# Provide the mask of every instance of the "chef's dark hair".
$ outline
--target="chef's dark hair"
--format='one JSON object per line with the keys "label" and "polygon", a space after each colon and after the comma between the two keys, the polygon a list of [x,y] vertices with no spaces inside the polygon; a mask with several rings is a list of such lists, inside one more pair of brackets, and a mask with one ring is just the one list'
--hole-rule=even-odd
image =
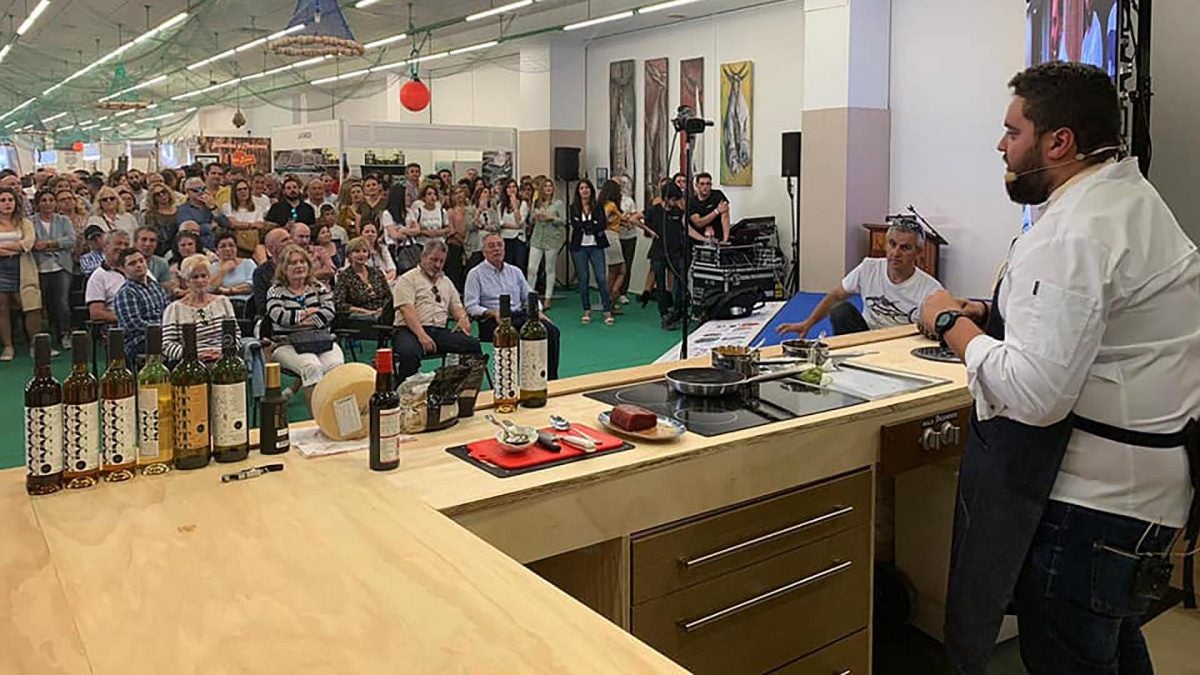
{"label": "chef's dark hair", "polygon": [[[1033,66],[1013,77],[1008,84],[1014,95],[1025,99],[1023,114],[1034,123],[1038,135],[1062,128],[1070,128],[1074,133],[1078,152],[1084,155],[1103,147],[1121,145],[1121,115],[1117,90],[1108,74],[1095,66],[1077,63],[1056,61]],[[1097,156],[1106,159],[1108,152]]]}

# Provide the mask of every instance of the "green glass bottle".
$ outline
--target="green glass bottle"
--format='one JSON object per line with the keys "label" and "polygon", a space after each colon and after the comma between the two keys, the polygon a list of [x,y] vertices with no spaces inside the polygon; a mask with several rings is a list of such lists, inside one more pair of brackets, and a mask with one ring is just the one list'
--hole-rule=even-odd
{"label": "green glass bottle", "polygon": [[108,334],[108,367],[100,381],[102,443],[101,472],[106,482],[120,482],[132,479],[136,472],[138,449],[136,403],[137,383],[133,374],[126,366],[126,358],[123,329],[111,328]]}
{"label": "green glass bottle", "polygon": [[198,358],[196,324],[188,323],[181,326],[184,350],[183,359],[171,373],[172,398],[175,427],[174,460],[175,468],[183,470],[200,468],[208,465],[210,458],[209,404],[210,398],[210,375],[208,370]]}
{"label": "green glass bottle", "polygon": [[548,332],[540,317],[539,296],[535,293],[529,293],[527,301],[527,318],[520,332],[520,406],[532,408],[544,407],[548,400],[547,374],[548,370]]}
{"label": "green glass bottle", "polygon": [[217,462],[225,463],[241,461],[247,458],[249,449],[246,388],[247,376],[246,364],[241,357],[237,334],[237,324],[235,319],[225,319],[222,324],[222,357],[211,369],[213,454]]}

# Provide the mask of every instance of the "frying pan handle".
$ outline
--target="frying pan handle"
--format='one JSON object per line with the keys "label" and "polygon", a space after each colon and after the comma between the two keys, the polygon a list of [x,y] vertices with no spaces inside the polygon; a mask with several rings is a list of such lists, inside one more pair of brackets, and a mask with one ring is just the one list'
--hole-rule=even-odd
{"label": "frying pan handle", "polygon": [[774,380],[801,374],[815,367],[814,365],[806,364],[807,365],[783,369],[758,375],[747,379],[740,383],[741,385],[750,384],[754,384],[760,382]]}

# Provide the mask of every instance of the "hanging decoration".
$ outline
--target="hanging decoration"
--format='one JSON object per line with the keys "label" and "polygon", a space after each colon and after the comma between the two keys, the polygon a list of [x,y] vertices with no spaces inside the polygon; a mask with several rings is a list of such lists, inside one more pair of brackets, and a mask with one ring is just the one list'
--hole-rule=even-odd
{"label": "hanging decoration", "polygon": [[399,94],[401,104],[408,110],[412,112],[419,112],[425,109],[430,102],[431,97],[429,88],[421,80],[416,74],[413,74],[410,80],[406,82],[401,86]]}
{"label": "hanging decoration", "polygon": [[303,24],[304,28],[269,42],[268,46],[276,55],[309,57],[324,56],[361,56],[364,52],[364,46],[354,38],[336,0],[298,0],[287,29]]}
{"label": "hanging decoration", "polygon": [[108,91],[109,96],[97,105],[100,109],[118,111],[144,109],[151,104],[147,101],[139,100],[137,91],[128,91],[135,87],[136,83],[129,78],[123,61],[119,61],[114,68],[114,73]]}

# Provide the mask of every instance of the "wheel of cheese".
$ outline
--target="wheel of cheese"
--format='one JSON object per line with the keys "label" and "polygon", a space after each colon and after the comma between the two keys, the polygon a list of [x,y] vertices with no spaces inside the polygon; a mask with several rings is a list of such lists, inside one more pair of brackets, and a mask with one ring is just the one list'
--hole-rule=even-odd
{"label": "wheel of cheese", "polygon": [[338,367],[326,374],[313,390],[312,403],[315,421],[322,433],[329,438],[338,441],[360,439],[369,435],[369,402],[375,388],[375,370],[366,364],[350,363]]}

